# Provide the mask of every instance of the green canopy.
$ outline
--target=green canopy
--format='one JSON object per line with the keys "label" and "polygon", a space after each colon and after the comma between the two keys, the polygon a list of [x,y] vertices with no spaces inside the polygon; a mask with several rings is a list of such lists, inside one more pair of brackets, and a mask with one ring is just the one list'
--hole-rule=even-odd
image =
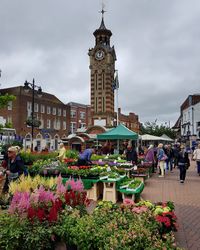
{"label": "green canopy", "polygon": [[124,125],[120,124],[115,128],[112,129],[107,132],[100,134],[97,135],[97,139],[100,140],[106,140],[123,139],[128,139],[137,140],[138,136],[138,134],[130,130],[126,127]]}

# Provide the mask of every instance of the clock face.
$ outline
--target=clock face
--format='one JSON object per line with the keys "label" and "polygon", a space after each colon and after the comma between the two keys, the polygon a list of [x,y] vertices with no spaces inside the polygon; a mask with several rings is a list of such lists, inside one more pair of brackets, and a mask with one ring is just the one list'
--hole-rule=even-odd
{"label": "clock face", "polygon": [[98,60],[102,60],[104,57],[104,51],[102,50],[98,50],[95,54],[95,58]]}

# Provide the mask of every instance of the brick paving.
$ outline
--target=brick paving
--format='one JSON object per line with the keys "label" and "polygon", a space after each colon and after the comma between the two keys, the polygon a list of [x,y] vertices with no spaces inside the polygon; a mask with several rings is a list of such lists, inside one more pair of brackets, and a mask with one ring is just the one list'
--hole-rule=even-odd
{"label": "brick paving", "polygon": [[159,178],[157,174],[155,174],[149,179],[146,182],[145,188],[142,194],[142,199],[146,199],[150,200],[154,202],[172,200],[175,204],[175,211],[178,218],[179,229],[175,236],[176,236],[177,244],[184,249],[189,250],[200,250],[200,176],[198,176],[196,169],[196,162],[192,161],[186,177],[185,183],[181,184],[179,181],[179,170],[174,168],[173,173],[166,173],[165,178]]}

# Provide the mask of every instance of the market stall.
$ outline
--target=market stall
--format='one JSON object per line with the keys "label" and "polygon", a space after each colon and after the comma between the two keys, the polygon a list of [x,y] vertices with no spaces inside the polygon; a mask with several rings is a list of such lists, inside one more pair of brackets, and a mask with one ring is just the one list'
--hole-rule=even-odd
{"label": "market stall", "polygon": [[107,132],[100,134],[97,135],[97,139],[100,140],[117,140],[117,150],[119,153],[119,141],[122,140],[137,140],[138,138],[138,134],[132,131],[125,126],[121,124],[120,123],[117,127],[112,129]]}

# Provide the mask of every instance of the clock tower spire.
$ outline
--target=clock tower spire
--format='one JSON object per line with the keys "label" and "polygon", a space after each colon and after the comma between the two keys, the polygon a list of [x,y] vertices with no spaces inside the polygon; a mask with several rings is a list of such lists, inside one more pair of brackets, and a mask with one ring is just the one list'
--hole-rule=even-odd
{"label": "clock tower spire", "polygon": [[112,32],[106,28],[104,21],[104,15],[105,11],[103,6],[101,12],[102,16],[101,23],[99,28],[95,30],[93,34],[95,38],[95,43],[94,48],[89,49],[90,64],[89,69],[90,67],[90,77],[91,99],[91,107],[92,125],[100,125],[108,127],[113,126],[114,114],[114,92],[112,87],[114,79],[115,67],[116,56],[114,46],[111,47],[110,43],[110,39],[112,35]]}

